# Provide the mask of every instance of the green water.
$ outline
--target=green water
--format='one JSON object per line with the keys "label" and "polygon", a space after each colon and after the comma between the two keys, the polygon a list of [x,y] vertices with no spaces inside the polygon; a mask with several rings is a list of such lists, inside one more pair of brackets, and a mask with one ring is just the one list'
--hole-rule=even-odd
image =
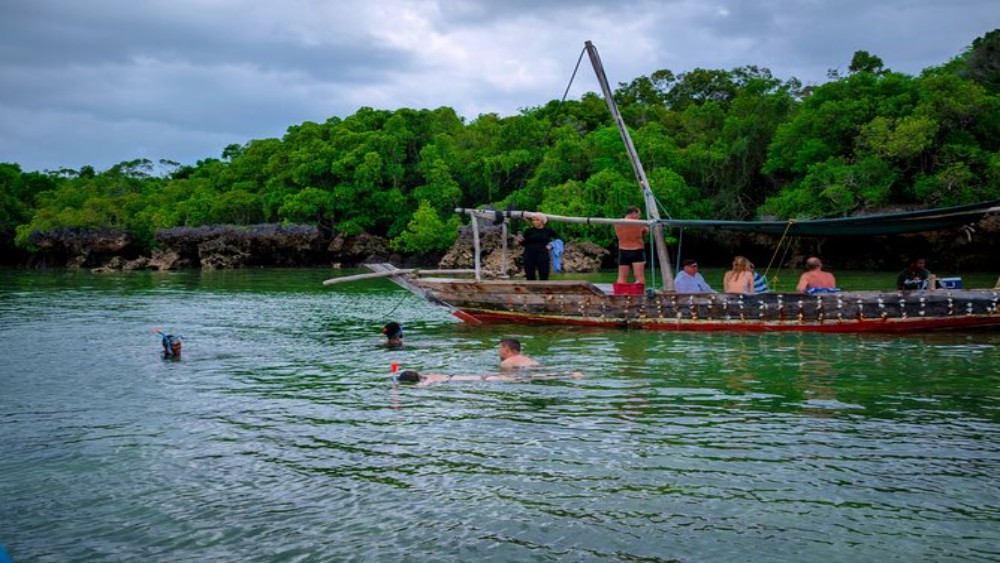
{"label": "green water", "polygon": [[[1000,554],[1000,332],[912,336],[634,332],[513,325],[467,325],[385,281],[323,288],[324,270],[267,270],[114,274],[0,271],[0,543],[16,561],[922,561],[997,560]],[[582,370],[584,379],[396,386],[388,376],[390,362],[427,372],[479,375],[496,371],[498,338],[513,335],[550,371]],[[187,339],[181,361],[162,360],[152,326],[183,333]],[[379,329],[390,318],[404,323],[407,343],[403,350],[381,349]]]}

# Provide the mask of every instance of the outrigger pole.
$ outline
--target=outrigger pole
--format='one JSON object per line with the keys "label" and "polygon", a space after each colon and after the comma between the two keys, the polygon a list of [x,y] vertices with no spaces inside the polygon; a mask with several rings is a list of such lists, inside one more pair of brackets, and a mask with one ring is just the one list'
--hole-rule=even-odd
{"label": "outrigger pole", "polygon": [[663,225],[659,222],[660,218],[657,206],[646,176],[645,172],[615,101],[596,47],[589,40],[585,42],[585,47],[601,87],[607,105],[624,142],[634,172],[643,194],[648,219],[654,222],[652,226],[653,244],[660,263],[663,281],[663,290],[670,292],[674,291],[672,269],[667,248],[663,234]]}

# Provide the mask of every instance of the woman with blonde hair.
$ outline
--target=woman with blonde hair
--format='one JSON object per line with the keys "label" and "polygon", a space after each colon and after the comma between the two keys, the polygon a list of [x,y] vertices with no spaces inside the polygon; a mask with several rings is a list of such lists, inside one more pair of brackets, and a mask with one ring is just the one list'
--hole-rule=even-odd
{"label": "woman with blonde hair", "polygon": [[754,277],[752,267],[750,262],[746,257],[740,256],[736,256],[733,261],[732,269],[725,273],[723,282],[724,292],[729,293],[754,294]]}

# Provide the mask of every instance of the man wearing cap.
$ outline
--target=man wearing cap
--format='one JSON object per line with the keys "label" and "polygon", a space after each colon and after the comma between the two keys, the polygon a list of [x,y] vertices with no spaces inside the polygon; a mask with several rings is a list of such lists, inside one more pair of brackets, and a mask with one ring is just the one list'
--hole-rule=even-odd
{"label": "man wearing cap", "polygon": [[699,272],[697,261],[691,259],[683,260],[683,267],[674,280],[675,290],[678,293],[718,293],[710,287]]}

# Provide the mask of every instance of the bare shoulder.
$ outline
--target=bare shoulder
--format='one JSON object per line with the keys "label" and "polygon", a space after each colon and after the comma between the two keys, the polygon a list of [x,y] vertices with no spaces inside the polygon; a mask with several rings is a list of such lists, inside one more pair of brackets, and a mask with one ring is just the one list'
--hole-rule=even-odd
{"label": "bare shoulder", "polygon": [[535,367],[541,366],[538,362],[524,355],[516,355],[507,358],[501,362],[501,369],[515,369]]}

